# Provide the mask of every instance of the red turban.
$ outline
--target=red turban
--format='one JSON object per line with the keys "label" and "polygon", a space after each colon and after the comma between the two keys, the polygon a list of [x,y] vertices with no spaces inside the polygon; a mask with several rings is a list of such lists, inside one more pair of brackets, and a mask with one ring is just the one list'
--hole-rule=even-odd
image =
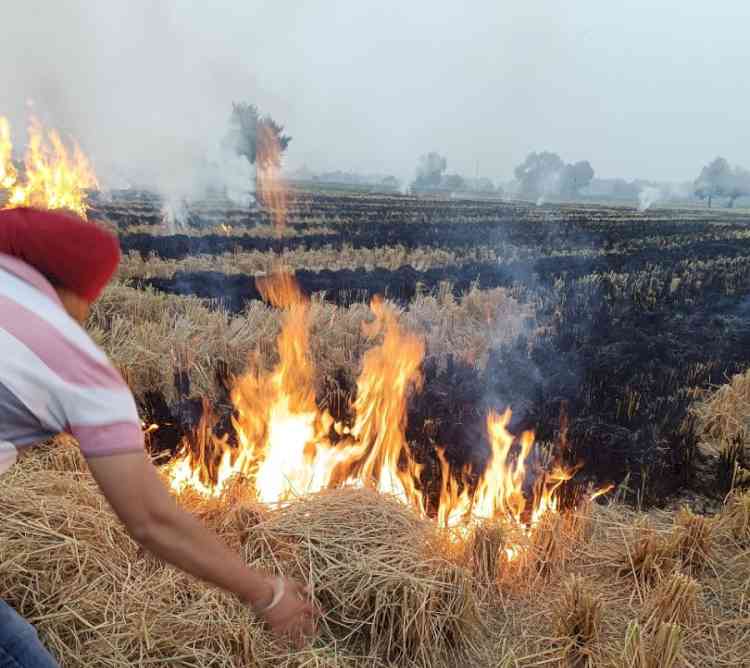
{"label": "red turban", "polygon": [[85,221],[71,214],[23,207],[0,211],[0,253],[16,257],[35,268],[57,286],[70,290],[90,303],[96,300],[116,270],[120,257],[119,241],[116,236],[93,223]]}

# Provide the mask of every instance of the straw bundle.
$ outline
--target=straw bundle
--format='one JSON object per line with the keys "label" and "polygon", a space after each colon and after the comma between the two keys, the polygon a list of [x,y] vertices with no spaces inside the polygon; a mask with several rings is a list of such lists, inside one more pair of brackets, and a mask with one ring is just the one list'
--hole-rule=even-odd
{"label": "straw bundle", "polygon": [[324,623],[332,636],[344,638],[362,647],[365,653],[382,657],[397,665],[458,665],[477,652],[482,625],[473,592],[470,572],[449,561],[432,522],[422,520],[400,502],[367,489],[349,490],[332,491],[300,500],[271,514],[259,529],[273,547],[273,553],[296,565],[300,573],[309,574],[314,583],[316,596],[328,613]]}
{"label": "straw bundle", "polygon": [[673,573],[661,581],[650,594],[643,611],[641,621],[646,629],[657,629],[662,623],[688,624],[694,620],[697,607],[697,600],[700,589],[699,583],[691,577],[680,573]]}
{"label": "straw bundle", "polygon": [[497,580],[499,572],[503,562],[503,556],[501,552],[505,543],[504,531],[501,523],[489,521],[478,524],[474,530],[471,555],[473,571],[476,577],[487,584],[494,585]]}
{"label": "straw bundle", "polygon": [[741,545],[745,545],[750,543],[750,491],[743,494],[734,494],[729,497],[721,515],[720,524],[722,528],[727,530],[734,540]]}
{"label": "straw bundle", "polygon": [[710,561],[713,544],[713,535],[714,523],[711,518],[693,514],[689,509],[681,509],[675,517],[673,530],[671,539],[673,551],[681,561],[683,569],[690,573],[696,573],[706,566]]}
{"label": "straw bundle", "polygon": [[580,576],[574,575],[566,580],[556,606],[556,632],[562,646],[561,661],[563,665],[579,668],[595,665],[592,645],[597,640],[602,614],[602,599],[593,593],[587,582]]}
{"label": "straw bundle", "polygon": [[660,625],[655,635],[651,638],[644,638],[641,625],[634,621],[627,626],[625,645],[620,665],[624,668],[673,668],[679,660],[682,642],[680,626],[674,624],[665,623]]}
{"label": "straw bundle", "polygon": [[622,531],[622,542],[612,542],[607,549],[611,552],[617,571],[620,576],[632,575],[639,583],[650,583],[657,579],[663,574],[672,570],[675,565],[675,557],[669,541],[662,535],[654,529],[646,517],[637,521],[631,526]]}

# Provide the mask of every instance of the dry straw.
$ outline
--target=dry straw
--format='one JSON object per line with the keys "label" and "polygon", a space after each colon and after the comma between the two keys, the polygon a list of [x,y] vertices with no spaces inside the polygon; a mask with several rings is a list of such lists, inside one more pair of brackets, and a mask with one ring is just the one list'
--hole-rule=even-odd
{"label": "dry straw", "polygon": [[188,494],[180,500],[256,565],[270,571],[282,571],[311,583],[316,599],[327,612],[322,622],[322,641],[315,647],[297,654],[275,644],[240,604],[145,555],[124,531],[91,480],[75,447],[68,445],[37,453],[0,480],[0,502],[5,512],[0,528],[0,594],[38,626],[43,639],[66,666],[133,666],[137,665],[222,666],[372,665],[435,666],[467,665],[477,661],[487,635],[473,590],[471,573],[446,557],[434,523],[420,519],[399,502],[367,490],[339,490],[304,499],[276,511],[247,504],[240,485],[230,488],[229,497],[208,503]]}
{"label": "dry straw", "polygon": [[746,545],[750,544],[750,492],[743,493],[734,493],[728,498],[720,519],[720,527],[726,532],[740,545]]}
{"label": "dry straw", "polygon": [[713,548],[714,522],[711,518],[695,514],[688,509],[684,508],[676,513],[671,540],[671,548],[686,572],[697,573],[710,563]]}
{"label": "dry straw", "polygon": [[602,599],[592,591],[590,586],[581,576],[573,575],[565,581],[560,595],[556,602],[556,634],[561,645],[561,661],[563,665],[579,668],[595,666],[594,644],[598,638],[602,615]]}
{"label": "dry straw", "polygon": [[665,623],[685,625],[689,624],[695,620],[700,584],[690,576],[679,573],[673,573],[659,582],[650,595],[644,607],[641,617],[641,621],[645,629],[655,630]]}
{"label": "dry straw", "polygon": [[[260,370],[269,370],[277,361],[276,339],[281,325],[281,313],[258,301],[251,302],[241,314],[232,315],[197,298],[168,295],[115,283],[109,286],[94,308],[88,326],[90,335],[99,343],[122,372],[137,397],[148,391],[162,391],[169,402],[175,401],[174,373],[182,359],[182,351],[190,350],[188,373],[194,394],[214,397],[216,390],[214,381],[217,362],[226,363],[234,375],[246,370],[250,357]],[[399,317],[403,325],[424,337],[428,356],[441,360],[450,355],[462,357],[465,362],[481,366],[486,363],[490,349],[511,341],[521,332],[525,321],[533,316],[533,309],[516,301],[505,289],[485,290],[472,289],[458,299],[447,289],[417,297]],[[313,299],[311,306],[310,355],[316,372],[315,381],[321,399],[326,381],[342,373],[354,384],[364,352],[374,344],[362,334],[362,323],[372,318],[368,304],[356,303],[346,308]]]}
{"label": "dry straw", "polygon": [[[0,479],[0,503],[5,511],[0,527],[0,595],[31,620],[64,668],[146,666],[193,667],[283,666],[407,667],[592,665],[648,668],[685,666],[702,667],[749,665],[747,583],[750,577],[747,549],[748,497],[733,496],[708,535],[690,515],[653,511],[646,525],[642,515],[615,504],[539,524],[540,534],[504,524],[482,526],[464,545],[453,543],[430,520],[423,520],[398,501],[367,490],[339,490],[301,499],[275,510],[254,504],[247,481],[236,479],[221,499],[210,501],[184,493],[179,501],[213,528],[250,563],[272,572],[284,572],[309,582],[325,613],[316,645],[296,652],[274,641],[235,599],[201,584],[147,555],[129,538],[101,496],[75,446],[67,442],[60,447],[36,451]],[[707,545],[711,561],[691,574],[681,573],[684,555],[705,554]]]}
{"label": "dry straw", "polygon": [[620,664],[621,668],[674,668],[680,658],[680,654],[682,639],[681,629],[678,625],[666,623],[660,625],[655,635],[650,638],[644,638],[644,633],[639,623],[634,621],[629,624],[626,632],[625,645]]}
{"label": "dry straw", "polygon": [[607,552],[611,554],[619,575],[623,576],[630,575],[640,584],[649,584],[674,568],[676,560],[668,538],[654,528],[648,518],[641,518],[630,526],[621,529],[621,541],[610,543],[606,548]]}

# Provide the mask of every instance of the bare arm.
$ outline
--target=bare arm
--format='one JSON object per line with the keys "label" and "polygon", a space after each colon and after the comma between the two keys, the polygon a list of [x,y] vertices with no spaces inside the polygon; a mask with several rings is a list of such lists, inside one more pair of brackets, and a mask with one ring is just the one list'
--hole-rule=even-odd
{"label": "bare arm", "polygon": [[[257,609],[267,606],[274,597],[272,581],[266,574],[250,568],[212,532],[207,529],[197,520],[179,507],[162,482],[153,466],[142,452],[90,458],[88,465],[101,490],[118,516],[136,541],[157,556],[190,574],[238,596],[241,600]],[[275,632],[299,637],[312,631],[312,607],[301,597],[303,590],[298,584],[287,581],[288,592],[279,605],[266,615],[266,620]]]}

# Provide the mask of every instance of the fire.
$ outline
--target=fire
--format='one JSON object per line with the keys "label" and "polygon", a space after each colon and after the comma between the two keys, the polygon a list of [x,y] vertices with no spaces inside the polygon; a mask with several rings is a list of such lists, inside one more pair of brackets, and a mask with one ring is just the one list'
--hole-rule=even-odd
{"label": "fire", "polygon": [[270,212],[276,232],[280,234],[286,223],[287,199],[286,191],[280,175],[282,148],[279,129],[266,118],[257,124],[256,190],[259,202]]}
{"label": "fire", "polygon": [[[425,352],[424,340],[399,326],[397,310],[379,299],[371,304],[373,321],[365,326],[365,334],[380,342],[365,353],[349,425],[337,423],[329,413],[316,407],[314,384],[314,368],[309,355],[310,305],[290,275],[282,275],[257,281],[266,300],[285,311],[278,343],[279,362],[269,373],[249,372],[236,380],[231,395],[235,411],[233,423],[239,443],[211,435],[208,406],[197,438],[183,444],[182,452],[165,467],[174,492],[190,488],[205,496],[220,497],[230,480],[239,475],[251,486],[258,501],[271,504],[289,502],[298,496],[333,487],[369,486],[398,498],[424,516],[434,516],[441,527],[464,529],[479,521],[502,518],[526,529],[535,526],[545,514],[559,511],[559,487],[578,470],[557,465],[540,473],[532,463],[536,445],[533,432],[527,430],[518,439],[508,430],[512,411],[490,412],[485,422],[491,451],[485,469],[472,481],[471,470],[453,471],[442,449],[436,452],[441,472],[439,495],[428,491],[421,478],[423,467],[412,454],[406,437],[408,397],[422,388],[421,366]],[[507,547],[506,556],[511,559],[518,549]]]}
{"label": "fire", "polygon": [[4,117],[0,116],[0,188],[8,189],[12,188],[16,181],[17,176],[15,168],[12,161],[12,144],[9,121]]}
{"label": "fire", "polygon": [[53,129],[45,132],[38,120],[32,117],[29,127],[29,140],[24,162],[24,181],[20,180],[12,161],[12,147],[9,124],[6,118],[0,116],[0,187],[10,192],[5,207],[32,206],[50,209],[66,209],[86,218],[86,189],[98,188],[98,182],[89,161],[75,141],[70,151],[65,145],[57,131]]}

